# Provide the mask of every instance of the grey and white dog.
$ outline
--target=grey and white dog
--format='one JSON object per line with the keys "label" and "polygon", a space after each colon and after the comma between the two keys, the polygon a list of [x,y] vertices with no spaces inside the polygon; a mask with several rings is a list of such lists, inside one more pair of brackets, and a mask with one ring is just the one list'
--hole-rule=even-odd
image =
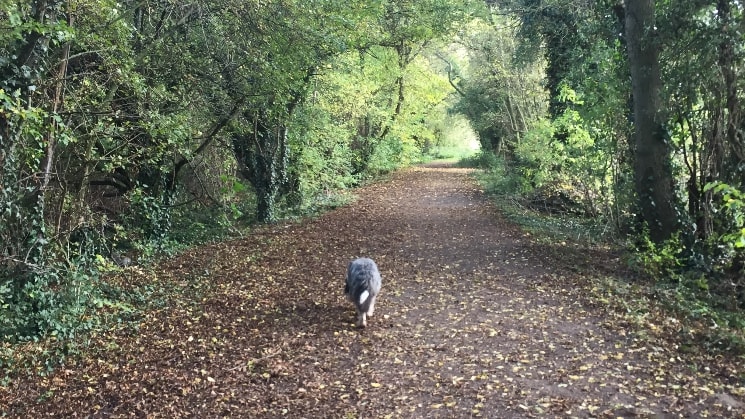
{"label": "grey and white dog", "polygon": [[357,327],[367,327],[367,316],[373,316],[375,300],[381,289],[382,281],[380,273],[376,264],[372,259],[366,258],[359,258],[352,261],[348,266],[346,276],[346,283],[344,291],[348,298],[355,304],[357,315]]}

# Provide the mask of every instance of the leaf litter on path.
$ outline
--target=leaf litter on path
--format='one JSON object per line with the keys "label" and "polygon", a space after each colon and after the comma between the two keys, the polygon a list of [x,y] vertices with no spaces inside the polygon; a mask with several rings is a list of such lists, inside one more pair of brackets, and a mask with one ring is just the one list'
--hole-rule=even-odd
{"label": "leaf litter on path", "polygon": [[[719,354],[678,352],[675,337],[652,332],[668,320],[652,311],[645,324],[630,324],[592,299],[590,275],[621,273],[616,257],[599,248],[583,252],[538,242],[500,216],[471,178],[468,170],[440,166],[414,168],[397,172],[388,181],[359,189],[357,202],[304,222],[265,226],[250,237],[191,250],[157,268],[151,280],[186,284],[172,303],[143,317],[136,333],[119,330],[95,338],[88,354],[59,367],[52,375],[19,377],[0,390],[0,410],[9,417],[335,417],[341,418],[576,417],[743,417],[745,411],[742,361]],[[342,296],[344,270],[348,261],[361,255],[376,259],[383,276],[383,289],[367,329],[354,328],[354,309]],[[191,297],[189,284],[197,283],[210,290]]]}

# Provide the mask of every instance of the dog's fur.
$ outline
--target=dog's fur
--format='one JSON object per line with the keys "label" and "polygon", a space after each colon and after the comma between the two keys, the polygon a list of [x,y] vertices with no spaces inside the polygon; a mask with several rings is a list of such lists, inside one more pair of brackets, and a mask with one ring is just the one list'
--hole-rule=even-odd
{"label": "dog's fur", "polygon": [[376,298],[380,291],[382,284],[382,279],[377,266],[373,260],[368,258],[359,258],[349,263],[347,270],[346,279],[346,283],[344,291],[348,298],[355,304],[357,315],[357,327],[367,327],[367,317],[372,316],[374,312],[374,306]]}

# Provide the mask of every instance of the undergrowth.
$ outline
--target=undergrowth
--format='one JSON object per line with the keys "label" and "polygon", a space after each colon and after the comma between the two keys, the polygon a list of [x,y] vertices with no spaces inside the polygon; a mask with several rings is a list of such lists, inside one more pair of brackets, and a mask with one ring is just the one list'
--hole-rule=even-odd
{"label": "undergrowth", "polygon": [[[460,161],[459,166],[480,168],[474,175],[479,183],[504,215],[530,233],[540,242],[562,246],[569,245],[610,247],[623,251],[625,263],[623,271],[613,276],[587,277],[593,299],[634,324],[644,325],[648,329],[677,335],[680,351],[728,352],[745,357],[745,316],[736,306],[737,295],[720,295],[709,288],[710,281],[705,274],[682,263],[682,245],[678,239],[658,247],[648,240],[631,244],[610,225],[600,219],[539,212],[524,205],[524,198],[530,189],[520,177],[508,169],[504,162],[490,153],[482,153]],[[649,315],[652,310],[661,310],[666,317],[665,324],[650,325]]]}
{"label": "undergrowth", "polygon": [[[201,245],[243,236],[250,233],[257,221],[251,216],[255,202],[249,199],[220,208],[197,208],[198,203],[175,206],[168,212],[169,232],[156,238],[148,238],[135,228],[125,233],[119,228],[109,237],[86,241],[87,257],[78,259],[77,264],[56,269],[55,289],[33,291],[39,296],[30,296],[27,305],[40,298],[53,299],[54,305],[47,303],[48,309],[32,312],[33,308],[11,303],[0,294],[0,372],[0,385],[6,384],[15,376],[22,374],[45,375],[100,346],[106,335],[119,330],[128,330],[134,334],[145,313],[177,306],[194,305],[210,290],[210,283],[199,276],[190,275],[179,281],[154,273],[156,264],[168,258],[174,258]],[[356,198],[348,190],[325,192],[296,206],[285,205],[280,218],[286,220],[314,216],[346,204]],[[131,265],[118,267],[109,255],[109,250],[114,248],[131,258]],[[210,267],[204,267],[205,276],[209,271]],[[16,318],[18,325],[10,323]],[[25,327],[26,322],[34,327]]]}
{"label": "undergrowth", "polygon": [[[198,302],[211,290],[211,283],[199,275],[187,275],[177,282],[171,277],[159,276],[150,266],[135,266],[121,268],[108,264],[101,267],[101,279],[97,283],[95,305],[89,306],[83,318],[87,323],[87,327],[76,327],[74,335],[62,336],[55,333],[20,342],[4,341],[0,347],[0,385],[5,385],[17,375],[32,374],[46,376],[63,365],[74,365],[77,359],[108,345],[117,345],[111,337],[123,330],[128,334],[136,334],[141,320],[145,313],[166,310],[175,307],[190,307],[198,311]],[[205,267],[205,276],[208,272],[210,267]]]}

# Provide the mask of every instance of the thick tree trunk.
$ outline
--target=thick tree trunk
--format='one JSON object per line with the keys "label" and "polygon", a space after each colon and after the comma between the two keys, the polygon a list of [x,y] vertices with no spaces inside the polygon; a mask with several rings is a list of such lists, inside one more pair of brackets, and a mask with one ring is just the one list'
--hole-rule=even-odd
{"label": "thick tree trunk", "polygon": [[678,221],[670,160],[671,148],[665,137],[664,124],[660,117],[661,101],[661,83],[658,45],[655,38],[655,11],[654,0],[630,0],[626,3],[625,28],[634,102],[634,128],[635,148],[634,157],[635,187],[641,216],[649,229],[651,238],[654,242],[659,243],[671,237],[678,230]]}
{"label": "thick tree trunk", "polygon": [[741,182],[740,167],[745,160],[745,138],[740,130],[741,118],[741,110],[738,93],[738,87],[735,60],[735,39],[737,39],[737,23],[732,20],[732,8],[729,0],[717,0],[717,13],[720,20],[722,37],[719,47],[719,63],[720,71],[723,76],[726,114],[724,118],[726,142],[731,151],[729,158],[729,173],[735,174],[735,179],[727,180],[729,182]]}

